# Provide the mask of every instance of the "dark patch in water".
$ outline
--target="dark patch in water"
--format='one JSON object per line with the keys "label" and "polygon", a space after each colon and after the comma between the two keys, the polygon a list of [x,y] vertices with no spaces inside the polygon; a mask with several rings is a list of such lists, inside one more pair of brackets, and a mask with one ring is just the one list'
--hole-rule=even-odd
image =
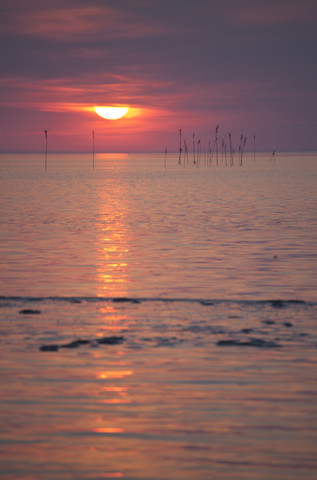
{"label": "dark patch in water", "polygon": [[121,336],[111,336],[109,337],[100,338],[95,340],[78,339],[66,344],[58,345],[44,345],[40,347],[40,351],[57,351],[61,348],[73,349],[81,346],[88,345],[94,346],[103,345],[117,345],[122,343],[126,339]]}
{"label": "dark patch in water", "polygon": [[229,339],[230,340],[221,340],[217,342],[218,347],[219,346],[241,346],[267,348],[275,348],[280,347],[282,346],[273,341],[268,341],[261,339],[254,338],[246,341],[233,340]]}
{"label": "dark patch in water", "polygon": [[125,340],[124,337],[120,336],[112,336],[110,337],[106,337],[98,339],[97,338],[97,343],[100,344],[115,345],[120,344]]}
{"label": "dark patch in water", "polygon": [[217,345],[222,346],[235,346],[240,344],[240,342],[235,340],[219,340],[217,343]]}
{"label": "dark patch in water", "polygon": [[142,302],[140,300],[127,297],[116,297],[112,299],[113,302],[122,303],[126,302],[131,303],[137,304]]}
{"label": "dark patch in water", "polygon": [[227,332],[220,326],[199,325],[191,325],[191,326],[181,329],[186,332],[197,333],[197,334],[201,333],[218,334],[223,334]]}
{"label": "dark patch in water", "polygon": [[86,345],[91,343],[91,341],[89,340],[78,339],[78,340],[73,341],[67,344],[65,344],[61,345],[61,348],[77,348],[82,345]]}
{"label": "dark patch in water", "polygon": [[40,347],[40,350],[46,352],[55,352],[59,350],[59,346],[57,345],[44,345]]}
{"label": "dark patch in water", "polygon": [[290,322],[284,322],[284,326],[288,327],[289,328],[293,326],[294,325]]}
{"label": "dark patch in water", "polygon": [[157,339],[156,337],[157,345],[155,346],[159,347],[170,346],[174,346],[180,343],[182,343],[182,340],[177,338],[178,337],[158,337]]}
{"label": "dark patch in water", "polygon": [[284,302],[280,300],[273,300],[275,301],[271,301],[271,303],[272,307],[277,308],[285,308],[285,302]]}
{"label": "dark patch in water", "polygon": [[251,333],[253,330],[252,328],[243,328],[242,330],[241,328],[241,332],[247,334]]}
{"label": "dark patch in water", "polygon": [[261,322],[264,324],[269,325],[274,325],[276,322],[272,320],[265,320]]}
{"label": "dark patch in water", "polygon": [[200,303],[201,305],[208,306],[214,305],[214,302],[213,302],[209,300],[201,300]]}
{"label": "dark patch in water", "polygon": [[33,315],[34,314],[41,314],[41,311],[40,310],[30,309],[24,309],[19,311],[20,314],[29,314]]}

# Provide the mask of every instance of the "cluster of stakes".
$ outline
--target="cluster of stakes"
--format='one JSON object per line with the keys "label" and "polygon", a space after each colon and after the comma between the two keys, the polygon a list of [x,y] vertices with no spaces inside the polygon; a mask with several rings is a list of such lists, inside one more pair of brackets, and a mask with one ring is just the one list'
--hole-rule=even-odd
{"label": "cluster of stakes", "polygon": [[[213,162],[217,167],[220,162],[228,166],[234,166],[236,160],[241,167],[243,164],[243,158],[247,141],[247,137],[242,133],[240,137],[240,142],[237,150],[233,147],[232,136],[230,132],[225,136],[219,136],[219,125],[216,125],[214,139],[208,141],[204,148],[203,147],[201,139],[197,139],[195,134],[193,132],[191,145],[192,147],[190,155],[189,143],[186,140],[182,138],[182,129],[179,129],[179,149],[178,164],[184,166],[192,164],[198,167],[203,164],[207,166],[211,166]],[[256,135],[253,135],[253,160],[256,161]],[[164,166],[166,169],[167,148],[165,148],[165,161]],[[270,160],[275,160],[275,151],[273,151]]]}

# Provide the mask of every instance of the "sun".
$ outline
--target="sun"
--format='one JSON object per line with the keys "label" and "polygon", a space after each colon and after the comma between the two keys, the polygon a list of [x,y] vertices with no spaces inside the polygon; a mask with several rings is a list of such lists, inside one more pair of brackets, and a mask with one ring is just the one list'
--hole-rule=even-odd
{"label": "sun", "polygon": [[124,107],[104,106],[94,106],[94,109],[97,114],[105,119],[114,120],[121,118],[125,115],[126,115],[129,109],[128,107]]}

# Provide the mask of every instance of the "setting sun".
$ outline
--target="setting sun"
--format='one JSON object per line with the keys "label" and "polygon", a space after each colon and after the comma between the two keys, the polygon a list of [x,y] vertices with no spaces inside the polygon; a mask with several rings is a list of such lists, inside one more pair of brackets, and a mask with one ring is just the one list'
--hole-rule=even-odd
{"label": "setting sun", "polygon": [[106,119],[110,119],[113,120],[121,118],[128,112],[129,108],[127,107],[122,107],[102,106],[94,106],[94,109],[97,114],[102,117]]}

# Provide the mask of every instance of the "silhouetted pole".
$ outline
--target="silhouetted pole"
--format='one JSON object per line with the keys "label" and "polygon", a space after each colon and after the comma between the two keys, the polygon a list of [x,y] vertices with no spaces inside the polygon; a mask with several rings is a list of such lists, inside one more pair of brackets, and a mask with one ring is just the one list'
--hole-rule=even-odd
{"label": "silhouetted pole", "polygon": [[254,164],[256,160],[256,135],[254,135]]}
{"label": "silhouetted pole", "polygon": [[199,138],[197,145],[197,168],[199,165],[200,160],[201,148],[201,141]]}
{"label": "silhouetted pole", "polygon": [[182,129],[179,129],[179,165],[181,165],[181,161],[182,149]]}
{"label": "silhouetted pole", "polygon": [[228,135],[229,135],[230,153],[230,165],[233,166],[234,164],[234,158],[233,154],[232,141],[231,133],[229,131]]}
{"label": "silhouetted pole", "polygon": [[46,145],[45,148],[45,171],[47,168],[47,157],[48,141],[48,134],[47,130],[44,130],[45,136]]}
{"label": "silhouetted pole", "polygon": [[217,125],[215,131],[215,140],[216,156],[216,161],[218,167],[218,133],[219,125]]}

